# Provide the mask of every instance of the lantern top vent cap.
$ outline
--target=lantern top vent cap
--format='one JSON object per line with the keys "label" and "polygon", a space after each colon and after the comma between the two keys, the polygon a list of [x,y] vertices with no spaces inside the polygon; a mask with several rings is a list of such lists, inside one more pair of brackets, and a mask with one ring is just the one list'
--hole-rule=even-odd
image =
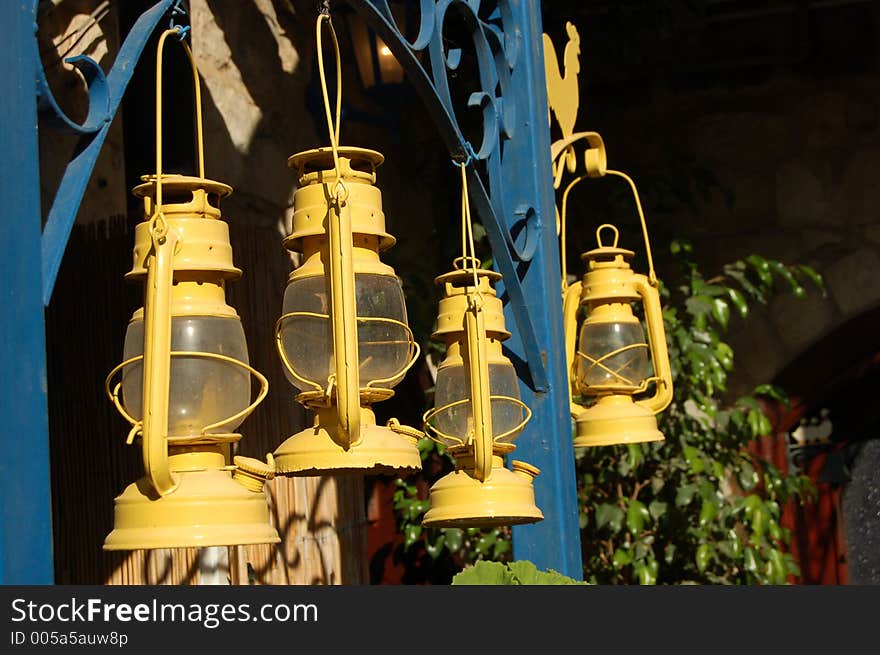
{"label": "lantern top vent cap", "polygon": [[[210,194],[216,194],[220,197],[225,197],[231,195],[233,188],[226,184],[205,178],[176,174],[161,174],[163,192],[169,191],[192,190],[198,189]],[[137,197],[142,198],[151,197],[155,195],[157,175],[153,174],[140,176],[143,183],[132,189],[132,193]]]}
{"label": "lantern top vent cap", "polygon": [[[321,147],[292,155],[288,159],[288,166],[297,170],[301,184],[317,183],[335,175],[335,165],[332,147]],[[344,146],[336,149],[340,160],[341,174],[344,179],[361,179],[371,184],[375,182],[375,169],[384,162],[384,155],[376,151],[358,147]]]}
{"label": "lantern top vent cap", "polygon": [[441,274],[435,278],[435,284],[441,285],[450,284],[455,287],[468,287],[473,288],[474,275],[480,282],[480,287],[484,286],[482,280],[487,280],[487,284],[491,284],[503,278],[502,274],[490,269],[481,268],[477,265],[466,266],[471,262],[461,261],[465,258],[456,258],[454,265],[454,270]]}
{"label": "lantern top vent cap", "polygon": [[625,262],[631,259],[635,256],[635,252],[630,250],[616,247],[603,246],[586,252],[581,255],[581,259],[586,262],[595,261],[605,261],[619,258]]}

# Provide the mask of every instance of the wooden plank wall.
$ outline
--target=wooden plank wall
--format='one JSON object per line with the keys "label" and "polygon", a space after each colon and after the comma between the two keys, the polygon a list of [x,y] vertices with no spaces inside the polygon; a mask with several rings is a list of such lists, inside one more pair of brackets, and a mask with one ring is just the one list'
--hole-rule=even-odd
{"label": "wooden plank wall", "polygon": [[[198,550],[190,549],[105,553],[100,546],[112,527],[113,498],[128,484],[142,475],[139,448],[124,445],[128,427],[102,392],[105,375],[121,360],[124,332],[132,311],[141,304],[141,288],[122,279],[131,265],[132,231],[126,218],[120,215],[105,222],[74,227],[47,317],[47,352],[56,574],[57,584],[196,584],[200,583]],[[229,579],[234,584],[359,584],[367,582],[364,478],[356,477],[278,479],[267,485],[273,518],[282,537],[281,545],[231,548]],[[305,411],[294,402],[292,389],[284,377],[274,346],[273,331],[291,264],[276,230],[230,223],[236,264],[245,271],[243,277],[228,286],[228,301],[242,316],[252,365],[269,378],[269,395],[240,428],[244,436],[238,452],[260,458],[306,424]]]}

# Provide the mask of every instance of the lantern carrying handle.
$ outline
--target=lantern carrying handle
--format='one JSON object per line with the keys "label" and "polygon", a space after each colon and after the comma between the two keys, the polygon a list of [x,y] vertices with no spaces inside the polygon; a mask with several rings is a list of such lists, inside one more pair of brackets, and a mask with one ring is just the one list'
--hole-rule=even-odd
{"label": "lantern carrying handle", "polygon": [[667,408],[673,399],[673,389],[671,368],[663,323],[662,308],[658,289],[656,285],[643,275],[636,274],[634,278],[634,283],[643,303],[647,328],[647,333],[656,380],[655,394],[651,397],[636,402],[646,408],[656,414]]}
{"label": "lantern carrying handle", "polygon": [[[328,3],[322,9],[318,16],[316,24],[316,33],[317,55],[319,74],[331,148],[336,176],[336,186],[334,192],[336,203],[341,205],[348,199],[348,191],[342,179],[339,152],[342,94],[342,70],[340,50],[337,37],[329,11]],[[335,112],[331,110],[324,63],[323,50],[323,34],[322,27],[325,20],[329,28],[335,56],[336,72],[336,93]]]}
{"label": "lantern carrying handle", "polygon": [[617,170],[607,169],[606,174],[617,176],[623,178],[628,183],[633,195],[640,220],[646,250],[646,254],[648,266],[648,279],[650,284],[654,287],[658,287],[658,280],[655,273],[651,247],[645,218],[637,188],[632,178],[625,173]]}
{"label": "lantern carrying handle", "polygon": [[475,465],[474,476],[479,482],[485,482],[490,478],[492,470],[492,450],[493,435],[489,372],[484,312],[481,302],[474,302],[465,313],[465,319],[467,339],[467,356],[469,360],[468,372],[470,378],[471,400],[471,411],[473,419],[473,448]]}
{"label": "lantern carrying handle", "polygon": [[573,402],[573,391],[575,380],[575,361],[577,336],[577,314],[580,307],[580,300],[582,289],[582,281],[577,281],[565,290],[563,309],[563,315],[565,342],[565,350],[568,375],[568,387],[569,401],[572,415],[576,416],[584,409]]}
{"label": "lantern carrying handle", "polygon": [[201,179],[205,178],[203,135],[202,110],[199,74],[192,51],[184,39],[188,29],[181,26],[176,26],[163,32],[159,39],[156,58],[156,168],[154,220],[165,221],[162,212],[163,201],[162,192],[162,122],[163,113],[162,96],[162,69],[164,42],[171,35],[179,36],[179,42],[184,49],[191,66],[193,81],[196,125],[198,168],[198,174]]}
{"label": "lantern carrying handle", "polygon": [[144,310],[144,340],[142,402],[143,415],[142,424],[142,451],[145,473],[151,485],[159,496],[164,496],[174,491],[178,484],[170,470],[167,446],[167,430],[170,395],[171,307],[171,289],[173,278],[173,254],[178,241],[176,230],[161,231],[155,228],[152,235],[154,254],[147,259],[147,274]]}
{"label": "lantern carrying handle", "polygon": [[[339,156],[339,137],[341,118],[342,71],[339,45],[327,4],[318,16],[316,23],[316,38],[319,73],[331,149],[334,162],[336,185],[329,203],[327,216],[332,330],[335,358],[334,376],[338,411],[338,428],[332,436],[333,440],[346,451],[361,442],[357,327],[356,322],[356,299],[350,207],[347,201],[349,193],[342,179],[342,168]],[[323,58],[323,25],[325,21],[329,28],[335,56],[336,70],[336,95],[335,118],[331,109]]]}
{"label": "lantern carrying handle", "polygon": [[588,173],[575,177],[567,186],[562,193],[561,211],[561,215],[559,223],[560,250],[562,289],[564,295],[568,287],[568,283],[567,264],[565,254],[567,250],[567,233],[566,229],[568,196],[574,187],[581,182],[586,179],[593,176]]}

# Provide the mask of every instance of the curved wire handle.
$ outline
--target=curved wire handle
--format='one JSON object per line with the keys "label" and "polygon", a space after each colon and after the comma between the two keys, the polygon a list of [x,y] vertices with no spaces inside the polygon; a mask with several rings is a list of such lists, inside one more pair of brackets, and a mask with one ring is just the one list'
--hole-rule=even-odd
{"label": "curved wire handle", "polygon": [[[336,200],[341,203],[347,199],[348,192],[341,176],[341,167],[338,150],[341,120],[342,74],[341,57],[337,37],[329,12],[322,11],[318,16],[316,26],[317,58],[324,106],[337,181],[336,190]],[[335,117],[331,110],[324,63],[323,51],[322,26],[325,20],[329,28],[334,48],[336,67],[336,94]]]}
{"label": "curved wire handle", "polygon": [[638,191],[634,182],[627,174],[620,171],[608,169],[605,173],[620,177],[627,181],[633,194],[640,220],[646,249],[646,253],[649,271],[648,276],[651,286],[658,287],[658,280],[655,273],[652,254],[647,227]]}
{"label": "curved wire handle", "polygon": [[463,161],[460,165],[462,189],[461,198],[462,226],[461,240],[462,252],[462,257],[456,259],[453,263],[455,267],[456,262],[460,262],[463,268],[468,262],[472,264],[474,284],[474,294],[471,294],[472,299],[476,293],[482,300],[482,296],[479,291],[479,283],[477,273],[480,261],[476,256],[473,232],[472,216],[470,209],[466,170],[467,163]]}
{"label": "curved wire handle", "polygon": [[[560,228],[560,253],[562,282],[561,286],[563,295],[568,287],[567,280],[567,267],[565,254],[567,250],[567,217],[568,197],[573,188],[587,178],[597,177],[596,173],[591,171],[588,166],[588,172],[578,176],[569,182],[563,192],[561,205]],[[626,180],[632,192],[639,217],[646,249],[646,254],[648,265],[648,278],[652,286],[657,287],[658,283],[654,267],[651,247],[645,218],[639,194],[635,183],[630,176],[623,172],[611,169],[604,169],[601,175],[613,175]]]}
{"label": "curved wire handle", "polygon": [[184,49],[191,65],[194,91],[199,177],[204,179],[204,157],[202,111],[200,85],[200,81],[193,53],[184,39],[187,30],[179,25],[167,30],[160,36],[157,48],[156,71],[156,189],[154,213],[153,219],[164,223],[164,217],[162,213],[162,87],[162,64],[164,44],[168,36],[175,35],[179,37],[179,42]]}
{"label": "curved wire handle", "polygon": [[[395,375],[385,378],[381,378],[368,382],[361,390],[377,388],[373,385],[386,384],[393,388],[416,362],[421,351],[419,345],[415,340],[413,332],[407,324],[395,319],[380,317],[356,317],[358,323],[375,322],[388,323],[404,329],[408,337],[407,341],[384,341],[382,345],[408,343],[408,363]],[[330,321],[330,315],[312,312],[291,312],[281,316],[276,322],[275,331],[276,347],[283,365],[290,375],[298,381],[325,394],[329,394],[335,382],[335,374],[331,374],[328,379],[328,384],[326,388],[315,381],[305,378],[298,374],[287,356],[283,346],[281,333],[284,323],[294,318],[318,318]]]}
{"label": "curved wire handle", "polygon": [[561,205],[562,205],[560,221],[560,256],[561,262],[562,292],[565,293],[568,287],[567,264],[565,254],[567,251],[566,227],[567,213],[567,205],[568,197],[572,189],[578,184],[592,175],[584,174],[573,179],[566,187],[563,192]]}
{"label": "curved wire handle", "polygon": [[[444,433],[429,422],[439,414],[456,406],[470,403],[470,398],[464,398],[439,407],[430,409],[424,413],[422,418],[426,434],[433,440],[437,441],[441,438],[459,442],[461,445],[465,445],[473,439],[475,433],[471,432],[468,439],[463,440],[459,437]],[[499,401],[508,402],[518,405],[525,413],[524,419],[514,427],[501,434],[492,436],[492,441],[499,441],[522,431],[532,416],[532,410],[520,399],[508,396],[493,395],[489,397],[491,401]]]}
{"label": "curved wire handle", "polygon": [[[234,364],[246,369],[250,373],[260,382],[261,388],[254,401],[244,409],[225,419],[205,426],[201,430],[201,436],[208,437],[210,431],[245,418],[251,414],[254,410],[265,398],[268,392],[268,381],[266,377],[248,364],[237,359],[221,354],[199,351],[171,351],[171,357],[202,357]],[[138,355],[122,362],[112,369],[106,378],[104,386],[105,393],[125,420],[133,426],[126,440],[130,445],[143,427],[143,421],[134,418],[125,410],[119,397],[119,393],[122,382],[117,383],[111,391],[111,382],[114,377],[127,366],[143,360],[143,355]]]}
{"label": "curved wire handle", "polygon": [[316,382],[303,377],[298,374],[286,354],[282,341],[281,331],[285,322],[293,318],[306,317],[313,318],[328,319],[330,315],[310,312],[292,312],[283,315],[276,320],[275,329],[275,336],[276,348],[283,365],[287,371],[294,379],[308,387],[312,387],[316,391],[325,393],[325,388]]}

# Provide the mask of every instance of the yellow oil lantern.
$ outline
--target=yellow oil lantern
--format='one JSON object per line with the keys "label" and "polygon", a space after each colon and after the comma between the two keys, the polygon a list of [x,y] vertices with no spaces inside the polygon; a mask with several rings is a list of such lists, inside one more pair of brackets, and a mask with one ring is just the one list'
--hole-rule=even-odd
{"label": "yellow oil lantern", "polygon": [[502,351],[502,342],[511,336],[505,325],[502,303],[492,284],[503,277],[496,272],[480,268],[474,252],[464,170],[462,166],[463,194],[463,234],[468,233],[471,253],[455,260],[454,270],[438,277],[436,281],[444,290],[432,339],[445,344],[445,356],[437,368],[433,408],[424,415],[425,434],[446,447],[455,461],[455,469],[432,485],[429,492],[429,507],[422,525],[437,527],[485,527],[531,523],[544,519],[535,502],[533,481],[540,471],[526,462],[512,461],[512,470],[505,467],[503,458],[515,450],[514,441],[531,417],[530,409],[521,401],[517,376],[512,364]]}
{"label": "yellow oil lantern", "polygon": [[[268,543],[281,541],[270,521],[264,482],[274,476],[273,462],[232,455],[232,446],[242,437],[234,431],[267,394],[267,379],[249,365],[244,331],[236,311],[225,302],[225,282],[242,274],[234,265],[227,224],[221,220],[219,200],[233,191],[229,186],[205,178],[198,74],[189,47],[180,39],[193,67],[196,103],[199,177],[162,173],[161,80],[162,48],[167,37],[181,34],[177,27],[161,34],[157,54],[156,175],[146,176],[133,193],[144,200],[144,220],[136,227],[132,269],[125,278],[144,283],[144,305],[132,315],[125,337],[124,360],[106,377],[105,390],[124,418],[132,425],[127,442],[141,441],[145,475],[115,498],[114,528],[103,543],[106,550],[117,550]],[[261,383],[256,398],[252,403],[251,375]],[[121,372],[121,382],[112,383]]]}
{"label": "yellow oil lantern", "polygon": [[[634,272],[629,263],[635,252],[618,247],[618,229],[606,223],[597,229],[598,247],[581,255],[587,269],[581,281],[567,287],[564,304],[566,351],[569,366],[572,396],[584,398],[584,405],[572,403],[572,414],[576,423],[574,447],[582,447],[656,441],[665,439],[657,426],[656,415],[668,406],[672,399],[673,388],[657,280],[651,263],[648,277]],[[633,311],[632,304],[641,300],[647,329],[647,343],[642,323]],[[606,245],[603,241],[603,233],[611,233],[612,241]],[[648,397],[642,397],[653,382],[655,391]],[[581,322],[577,319],[582,310],[587,314]],[[646,243],[650,263],[650,248],[645,230]]]}
{"label": "yellow oil lantern", "polygon": [[400,281],[391,267],[381,261],[380,253],[395,244],[395,238],[386,232],[380,190],[376,185],[376,169],[383,161],[383,155],[372,150],[338,146],[341,90],[339,52],[337,47],[337,108],[335,125],[331,116],[321,51],[321,26],[325,20],[337,45],[329,15],[320,14],[317,24],[319,62],[331,145],[292,155],[287,163],[297,171],[299,186],[295,192],[292,231],[283,241],[285,247],[301,254],[302,262],[290,275],[275,333],[278,351],[291,384],[298,390],[296,400],[316,413],[313,425],[287,439],[274,452],[277,473],[287,475],[304,475],[376,472],[403,474],[421,469],[421,458],[415,445],[422,432],[390,420],[387,425],[377,425],[371,404],[388,399],[418,357],[419,348],[408,325],[404,296]]}

